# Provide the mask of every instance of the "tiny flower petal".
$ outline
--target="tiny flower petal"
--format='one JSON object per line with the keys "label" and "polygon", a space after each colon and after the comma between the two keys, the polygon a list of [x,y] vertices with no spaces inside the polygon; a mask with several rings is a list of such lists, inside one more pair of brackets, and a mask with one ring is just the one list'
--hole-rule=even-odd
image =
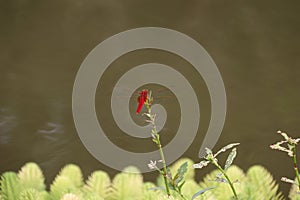
{"label": "tiny flower petal", "polygon": [[281,181],[292,184],[296,184],[296,185],[298,184],[294,182],[296,181],[290,179],[286,177],[282,177],[281,180]]}
{"label": "tiny flower petal", "polygon": [[193,163],[193,168],[195,168],[196,170],[196,168],[200,169],[208,165],[209,163],[209,161],[201,161],[200,163],[194,164]]}
{"label": "tiny flower petal", "polygon": [[156,162],[157,161],[154,161],[150,160],[150,164],[149,162],[148,167],[151,169],[157,169]]}

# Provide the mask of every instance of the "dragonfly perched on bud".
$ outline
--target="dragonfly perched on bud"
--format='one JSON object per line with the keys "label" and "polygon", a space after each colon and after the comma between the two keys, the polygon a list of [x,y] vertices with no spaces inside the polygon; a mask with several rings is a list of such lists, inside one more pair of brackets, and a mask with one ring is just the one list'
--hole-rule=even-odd
{"label": "dragonfly perched on bud", "polygon": [[139,114],[144,104],[150,101],[151,96],[151,92],[150,91],[148,95],[148,90],[144,90],[146,89],[143,90],[139,92],[138,101],[138,108],[137,106],[136,114]]}
{"label": "dragonfly perched on bud", "polygon": [[[166,122],[167,118],[167,112],[170,111],[171,113],[178,110],[178,103],[176,97],[168,88],[162,87],[155,87],[144,85],[142,89],[132,89],[123,85],[119,85],[114,87],[111,99],[111,105],[113,116],[119,127],[123,127],[121,129],[126,131],[127,133],[134,134],[136,133],[139,137],[141,136],[140,131],[134,129],[139,129],[142,127],[149,128],[148,124],[145,120],[146,116],[142,115],[146,112],[146,108],[144,105],[146,97],[149,93],[150,90],[154,98],[151,104],[152,109],[153,113],[157,114],[157,127],[158,131],[169,129],[169,126],[164,126]],[[177,119],[177,115],[170,114],[173,118]],[[143,89],[147,90],[149,92],[142,92]],[[136,126],[132,124],[132,123],[138,124],[140,126]],[[136,115],[136,113],[141,113],[141,115]],[[129,126],[128,127],[128,123],[133,125]]]}
{"label": "dragonfly perched on bud", "polygon": [[116,89],[117,89],[118,93],[116,96],[120,99],[124,99],[131,98],[138,104],[138,108],[136,109],[136,113],[138,113],[140,112],[142,107],[142,103],[141,102],[146,100],[146,96],[149,95],[149,91],[153,92],[152,93],[152,96],[155,96],[154,103],[156,104],[172,102],[173,99],[174,101],[175,95],[167,88],[163,87],[147,88],[147,92],[146,92],[143,90],[137,90],[133,93],[127,88],[124,86],[120,87],[120,86],[117,88],[113,88]]}

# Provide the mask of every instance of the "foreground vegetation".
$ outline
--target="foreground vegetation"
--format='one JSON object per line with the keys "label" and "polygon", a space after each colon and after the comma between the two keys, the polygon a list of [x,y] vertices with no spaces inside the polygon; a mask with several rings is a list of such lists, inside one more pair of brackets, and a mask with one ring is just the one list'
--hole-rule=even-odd
{"label": "foreground vegetation", "polygon": [[[1,175],[1,200],[99,200],[103,199],[112,200],[146,200],[181,199],[179,194],[171,190],[172,195],[168,198],[164,190],[153,189],[164,184],[163,178],[159,177],[156,184],[148,182],[143,182],[143,178],[136,167],[128,167],[122,172],[118,174],[111,180],[107,173],[103,171],[96,171],[91,174],[86,181],[84,181],[80,168],[73,164],[69,164],[62,169],[51,184],[49,192],[45,188],[44,177],[42,172],[36,163],[26,163],[18,173],[12,172],[6,172]],[[227,174],[233,182],[239,199],[258,199],[271,200],[284,199],[282,193],[278,191],[278,185],[274,180],[271,174],[262,166],[253,166],[245,173],[238,167],[233,165],[227,170]],[[193,195],[197,192],[207,188],[213,188],[195,198],[197,199],[206,199],[210,200],[217,199],[231,199],[233,195],[227,183],[216,179],[219,172],[218,170],[213,171],[204,177],[204,179],[198,184],[194,178],[194,168],[190,167],[195,163],[189,159],[181,159],[170,167],[171,172],[175,173],[178,168],[183,163],[187,163],[187,171],[185,174],[185,183],[182,188],[182,192],[187,199],[192,199]],[[292,187],[290,194],[290,199],[300,199],[294,192],[296,188]]]}

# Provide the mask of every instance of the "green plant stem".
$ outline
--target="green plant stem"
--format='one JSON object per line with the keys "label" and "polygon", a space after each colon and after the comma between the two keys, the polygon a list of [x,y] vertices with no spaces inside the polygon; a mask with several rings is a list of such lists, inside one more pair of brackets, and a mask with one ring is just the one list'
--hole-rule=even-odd
{"label": "green plant stem", "polygon": [[181,192],[177,190],[175,190],[181,197],[182,199],[187,200]]}
{"label": "green plant stem", "polygon": [[293,156],[294,168],[296,176],[298,183],[298,188],[300,191],[300,180],[299,173],[297,165],[296,151],[296,147],[294,143],[292,147],[293,151]]}
{"label": "green plant stem", "polygon": [[158,147],[163,164],[163,175],[166,191],[167,195],[170,196],[170,191],[167,178],[167,168],[164,154],[162,148],[162,146],[160,140],[159,133],[158,135],[155,123],[155,119],[154,115],[152,115],[151,111],[151,107],[147,105],[148,114],[149,114],[152,126],[153,126],[153,129],[154,135],[156,139],[156,143]]}
{"label": "green plant stem", "polygon": [[160,141],[159,136],[157,133],[156,128],[155,129],[154,132],[155,130],[156,134],[155,135],[158,143],[157,144],[157,145],[159,149],[160,154],[163,164],[163,176],[166,189],[167,195],[170,196],[170,192],[168,184],[167,175],[167,168],[164,155]]}
{"label": "green plant stem", "polygon": [[234,195],[236,200],[238,200],[238,197],[232,182],[231,181],[224,170],[223,170],[221,166],[219,166],[219,164],[215,162],[212,162],[219,170],[225,177],[229,184]]}

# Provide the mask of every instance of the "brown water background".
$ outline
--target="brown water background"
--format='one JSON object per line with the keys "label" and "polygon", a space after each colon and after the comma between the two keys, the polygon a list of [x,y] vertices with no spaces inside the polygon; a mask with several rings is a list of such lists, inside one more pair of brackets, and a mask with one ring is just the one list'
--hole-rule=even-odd
{"label": "brown water background", "polygon": [[[217,149],[231,142],[241,142],[235,163],[245,170],[255,163],[265,166],[278,181],[281,176],[293,177],[292,161],[285,154],[270,150],[269,145],[281,139],[275,132],[279,129],[285,130],[295,137],[300,135],[300,63],[300,26],[299,1],[282,1],[278,0],[266,1],[253,0],[243,1],[175,0],[171,1],[105,0],[98,1],[66,0],[39,1],[35,0],[0,0],[0,173],[9,170],[17,171],[25,162],[32,161],[37,162],[44,171],[47,183],[51,182],[61,167],[68,163],[78,164],[82,169],[85,176],[97,169],[108,170],[112,176],[118,172],[105,166],[91,156],[80,141],[75,129],[72,114],[72,90],[74,79],[82,61],[93,48],[102,41],[115,34],[132,28],[152,26],[170,28],[186,34],[198,41],[208,52],[216,63],[223,78],[227,94],[228,107],[227,116],[223,132],[215,148]],[[113,63],[99,85],[96,100],[96,107],[99,120],[109,132],[108,137],[119,146],[135,152],[144,152],[155,149],[151,141],[134,139],[121,133],[112,120],[109,110],[109,98],[113,85],[124,72],[133,66],[149,62],[160,62],[175,68],[187,77],[197,93],[201,108],[200,134],[184,155],[197,161],[198,151],[209,121],[210,113],[210,100],[205,83],[186,61],[173,54],[156,50],[141,50],[124,55]],[[170,117],[164,129],[163,143],[170,141],[176,132],[179,117],[178,104],[168,91],[161,90],[160,86],[153,85],[148,87],[163,93],[157,93],[157,102],[165,105]],[[208,168],[196,174],[198,180],[213,168]],[[154,180],[155,173],[149,173],[144,175],[146,180]],[[280,188],[287,192],[290,186],[281,182]],[[134,114],[135,104],[133,99],[129,107]],[[141,119],[134,115],[137,123],[141,123]]]}

